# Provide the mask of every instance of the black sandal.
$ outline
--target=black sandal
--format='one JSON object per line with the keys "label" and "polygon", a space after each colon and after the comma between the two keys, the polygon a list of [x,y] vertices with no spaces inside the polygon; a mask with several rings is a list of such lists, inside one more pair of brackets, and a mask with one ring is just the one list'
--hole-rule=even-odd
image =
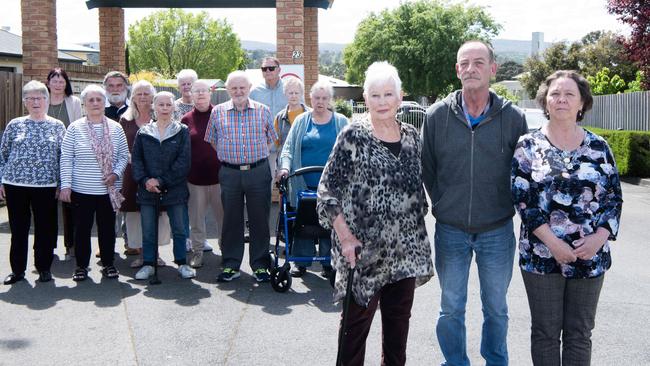
{"label": "black sandal", "polygon": [[86,280],[88,276],[88,271],[85,269],[80,267],[75,270],[75,271],[72,278],[74,281],[78,282]]}
{"label": "black sandal", "polygon": [[119,274],[119,273],[115,267],[111,265],[112,266],[107,266],[102,269],[102,273],[106,278],[113,279],[118,278]]}

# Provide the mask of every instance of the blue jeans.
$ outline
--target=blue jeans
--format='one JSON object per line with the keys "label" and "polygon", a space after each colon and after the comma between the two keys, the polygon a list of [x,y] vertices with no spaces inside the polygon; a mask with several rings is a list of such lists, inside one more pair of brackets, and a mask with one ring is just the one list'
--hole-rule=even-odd
{"label": "blue jeans", "polygon": [[[173,246],[174,262],[179,265],[186,264],[186,222],[185,218],[186,204],[178,204],[176,205],[166,206],[166,211],[169,218],[173,241]],[[153,265],[155,261],[155,246],[158,244],[155,237],[157,236],[156,225],[158,219],[153,205],[140,205],[143,240],[143,265]]]}
{"label": "blue jeans", "polygon": [[[291,256],[308,257],[314,256],[315,250],[315,245],[314,240],[303,238],[294,238]],[[318,252],[318,256],[330,256],[331,246],[331,238],[320,238]],[[308,267],[313,263],[310,261],[294,261],[297,266]],[[325,267],[331,267],[330,260],[324,260],[320,263]]]}
{"label": "blue jeans", "polygon": [[488,366],[495,365],[508,365],[507,339],[508,317],[508,310],[506,298],[508,287],[512,276],[515,241],[512,220],[502,227],[483,233],[471,234],[445,224],[436,223],[435,238],[435,264],[441,288],[441,308],[436,329],[439,344],[446,361],[443,365],[463,366],[470,365],[466,350],[465,310],[467,299],[467,285],[472,256],[476,252],[476,262],[478,270],[483,317],[482,337],[480,351]]}

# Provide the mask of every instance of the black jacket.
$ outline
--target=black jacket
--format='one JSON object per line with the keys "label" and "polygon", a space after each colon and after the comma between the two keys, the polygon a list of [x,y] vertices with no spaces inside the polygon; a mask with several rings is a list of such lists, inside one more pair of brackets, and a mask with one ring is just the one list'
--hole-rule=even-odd
{"label": "black jacket", "polygon": [[157,136],[157,127],[154,122],[140,128],[135,139],[132,155],[132,170],[134,179],[138,184],[137,203],[141,205],[155,205],[156,194],[147,191],[145,187],[146,181],[151,178],[156,178],[160,184],[159,188],[162,192],[161,205],[166,206],[186,203],[189,196],[187,181],[191,163],[190,138],[187,126],[174,121],[171,126],[171,135],[160,139]]}

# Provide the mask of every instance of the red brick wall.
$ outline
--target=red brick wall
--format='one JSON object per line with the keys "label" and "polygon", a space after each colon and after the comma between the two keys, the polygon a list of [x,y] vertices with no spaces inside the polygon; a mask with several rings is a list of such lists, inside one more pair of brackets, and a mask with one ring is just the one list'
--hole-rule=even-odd
{"label": "red brick wall", "polygon": [[22,18],[22,28],[23,68],[23,83],[35,79],[42,81],[46,79],[49,70],[58,64],[57,49],[56,6],[56,0],[21,0]]}
{"label": "red brick wall", "polygon": [[276,6],[277,38],[277,57],[282,64],[303,64],[303,58],[292,58],[293,51],[304,52],[303,15],[303,8],[304,10],[303,0],[276,0]]}
{"label": "red brick wall", "polygon": [[99,22],[100,44],[100,65],[112,70],[126,72],[125,51],[124,10],[121,8],[99,8]]}
{"label": "red brick wall", "polygon": [[309,99],[309,91],[312,85],[318,81],[319,69],[318,59],[319,55],[318,38],[318,8],[308,7],[304,9],[304,56],[305,80],[306,99]]}

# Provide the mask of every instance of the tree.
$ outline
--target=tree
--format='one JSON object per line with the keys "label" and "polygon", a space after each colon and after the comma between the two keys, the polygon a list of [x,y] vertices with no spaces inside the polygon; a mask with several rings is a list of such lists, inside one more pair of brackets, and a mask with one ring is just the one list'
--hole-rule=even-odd
{"label": "tree", "polygon": [[646,89],[650,89],[650,2],[646,0],[608,0],[608,12],[618,15],[618,19],[624,23],[628,24],[632,29],[629,39],[624,41],[624,45],[630,58],[638,63],[639,68],[643,73],[643,79],[642,86]]}
{"label": "tree", "polygon": [[570,45],[560,42],[552,45],[543,52],[543,57],[535,55],[525,61],[524,66],[526,73],[520,80],[522,85],[530,97],[534,98],[541,83],[552,73],[557,70],[579,70],[578,59],[577,55],[580,46],[576,43]]}
{"label": "tree", "polygon": [[626,87],[626,83],[619,75],[615,74],[610,77],[610,71],[606,66],[598,72],[597,72],[595,76],[587,76],[587,79],[590,85],[591,89],[593,95],[599,95],[616,94],[620,93],[624,91]]}
{"label": "tree", "polygon": [[514,61],[509,60],[499,65],[497,70],[496,77],[497,82],[505,80],[511,80],[517,75],[521,74],[524,70],[523,65],[520,64]]}
{"label": "tree", "polygon": [[621,42],[622,37],[610,31],[595,31],[589,33],[582,38],[580,52],[578,56],[579,60],[580,70],[583,75],[589,75],[594,76],[605,67],[609,69],[611,74],[619,75],[624,80],[629,81],[634,80],[635,74],[638,69],[629,58]]}
{"label": "tree", "polygon": [[387,60],[396,67],[402,80],[404,91],[412,95],[436,97],[449,90],[460,86],[454,67],[458,48],[467,40],[476,39],[488,40],[495,36],[500,28],[482,7],[472,6],[465,6],[461,4],[452,5],[439,0],[419,0],[403,3],[393,11],[385,10],[378,14],[372,13],[359,24],[353,41],[344,51],[344,61],[347,68],[346,79],[350,82],[359,84],[363,83],[365,70],[374,61]]}
{"label": "tree", "polygon": [[169,78],[173,78],[180,70],[188,68],[194,69],[201,77],[225,79],[228,73],[244,66],[245,54],[241,47],[240,41],[228,23],[224,20],[211,20],[207,12],[201,12],[197,14],[189,13],[179,9],[170,9],[165,11],[158,11],[139,21],[129,27],[129,61],[131,72],[137,72],[143,70],[155,71]]}
{"label": "tree", "polygon": [[492,86],[491,84],[491,89],[498,95],[514,103],[515,103],[519,102],[519,98],[515,95],[510,92],[507,87],[501,84],[493,84]]}

